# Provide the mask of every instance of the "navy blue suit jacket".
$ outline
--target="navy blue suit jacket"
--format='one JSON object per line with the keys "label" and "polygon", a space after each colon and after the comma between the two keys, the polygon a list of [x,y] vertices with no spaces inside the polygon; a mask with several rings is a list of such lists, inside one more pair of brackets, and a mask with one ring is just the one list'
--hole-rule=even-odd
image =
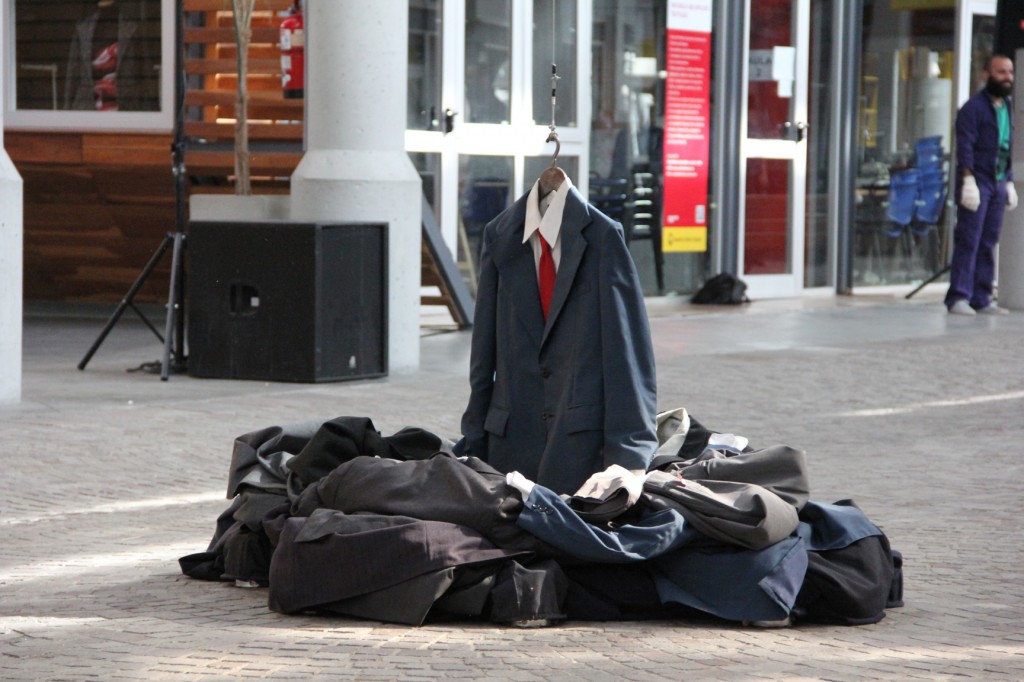
{"label": "navy blue suit jacket", "polygon": [[543,320],[534,257],[529,243],[522,243],[528,193],[484,227],[470,366],[471,397],[461,423],[466,453],[477,456],[502,472],[516,471],[558,493],[574,493],[590,475],[616,463],[628,469],[646,469],[658,446],[655,430],[656,396],[655,363],[641,286],[620,225],[591,207],[573,187],[567,197],[560,230],[561,255],[548,321]]}
{"label": "navy blue suit jacket", "polygon": [[[960,197],[960,191],[963,181],[963,169],[970,169],[979,184],[995,185],[997,171],[996,167],[999,142],[999,134],[996,111],[991,98],[983,88],[967,100],[958,113],[956,121],[956,159],[957,163],[956,184],[956,197]],[[1014,131],[1012,98],[1005,97],[1004,104],[1010,111],[1010,148],[1012,153]],[[1012,159],[1008,158],[1004,180],[1013,180]]]}

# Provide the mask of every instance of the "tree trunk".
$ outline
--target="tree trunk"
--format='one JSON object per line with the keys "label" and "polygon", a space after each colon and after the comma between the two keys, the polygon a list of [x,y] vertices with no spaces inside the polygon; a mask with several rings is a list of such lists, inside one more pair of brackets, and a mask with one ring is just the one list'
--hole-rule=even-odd
{"label": "tree trunk", "polygon": [[249,140],[248,135],[248,106],[247,72],[248,50],[251,39],[251,19],[255,0],[233,0],[233,17],[237,46],[237,67],[235,145],[235,195],[251,195]]}

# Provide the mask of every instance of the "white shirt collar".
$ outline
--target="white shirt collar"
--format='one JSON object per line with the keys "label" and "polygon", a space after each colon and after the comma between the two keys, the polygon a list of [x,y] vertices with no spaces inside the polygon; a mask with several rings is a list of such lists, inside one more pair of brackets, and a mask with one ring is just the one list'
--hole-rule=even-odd
{"label": "white shirt collar", "polygon": [[[558,188],[541,199],[538,197],[539,193],[538,180],[533,186],[527,199],[523,240],[524,244],[537,229],[548,244],[553,246],[558,238],[567,196],[573,186],[571,181],[567,176]],[[542,216],[540,207],[542,202],[548,205]]]}

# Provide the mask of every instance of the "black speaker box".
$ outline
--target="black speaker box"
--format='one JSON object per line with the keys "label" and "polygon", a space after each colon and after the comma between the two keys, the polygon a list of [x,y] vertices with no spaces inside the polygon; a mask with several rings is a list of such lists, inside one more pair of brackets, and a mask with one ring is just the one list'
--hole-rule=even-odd
{"label": "black speaker box", "polygon": [[377,377],[387,375],[387,224],[315,224],[191,221],[188,237],[187,311],[189,375],[198,377],[296,382],[318,382]]}

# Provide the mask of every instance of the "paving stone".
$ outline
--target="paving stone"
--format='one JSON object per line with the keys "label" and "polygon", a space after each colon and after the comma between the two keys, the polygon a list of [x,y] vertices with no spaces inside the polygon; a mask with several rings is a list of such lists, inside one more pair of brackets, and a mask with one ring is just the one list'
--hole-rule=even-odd
{"label": "paving stone", "polygon": [[124,371],[160,355],[149,330],[124,318],[84,373],[74,368],[104,320],[27,317],[22,404],[0,407],[0,437],[4,450],[0,498],[0,680],[138,680],[333,679],[644,680],[1024,680],[1024,545],[1019,528],[1024,432],[1024,312],[984,320],[950,320],[935,295],[913,299],[874,297],[832,301],[760,302],[729,310],[660,302],[651,323],[658,366],[659,408],[683,406],[708,427],[747,436],[755,446],[785,443],[807,451],[814,500],[854,499],[905,554],[906,605],[875,625],[859,627],[803,625],[781,630],[761,630],[714,622],[564,623],[557,627],[526,631],[480,623],[431,624],[416,628],[343,618],[281,615],[268,611],[265,592],[191,580],[180,574],[177,557],[205,549],[223,508],[231,445],[236,436],[266,425],[366,414],[385,435],[412,424],[454,437],[468,393],[468,332],[430,334],[421,340],[422,369],[375,380],[309,385],[157,376]]}

